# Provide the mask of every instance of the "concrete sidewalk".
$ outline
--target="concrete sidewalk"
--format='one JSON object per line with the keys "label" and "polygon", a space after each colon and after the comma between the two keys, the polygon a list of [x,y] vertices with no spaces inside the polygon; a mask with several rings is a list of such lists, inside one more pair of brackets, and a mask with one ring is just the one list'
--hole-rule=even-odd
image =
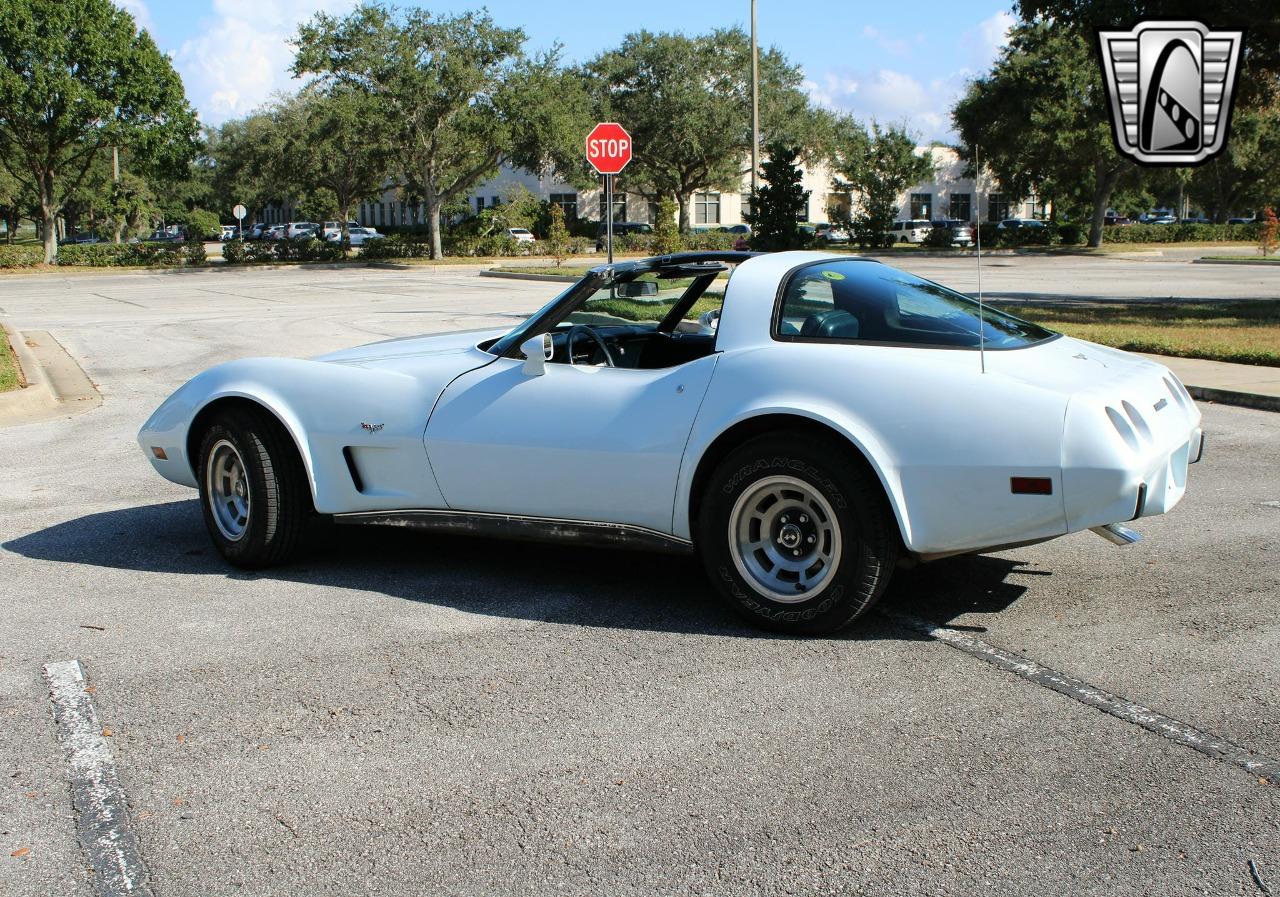
{"label": "concrete sidewalk", "polygon": [[1280,411],[1280,368],[1165,356],[1152,354],[1146,356],[1169,367],[1185,385],[1196,399],[1272,411]]}

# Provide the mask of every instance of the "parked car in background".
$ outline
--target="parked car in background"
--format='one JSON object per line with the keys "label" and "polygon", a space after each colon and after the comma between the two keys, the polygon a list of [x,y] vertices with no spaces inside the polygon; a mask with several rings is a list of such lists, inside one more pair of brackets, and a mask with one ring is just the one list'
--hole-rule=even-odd
{"label": "parked car in background", "polygon": [[185,238],[180,231],[174,233],[170,227],[165,229],[155,231],[140,242],[147,243],[180,243],[185,242]]}
{"label": "parked car in background", "polygon": [[262,239],[271,240],[279,240],[284,239],[287,225],[283,224],[277,224],[269,227],[263,234]]}
{"label": "parked car in background", "polygon": [[[363,244],[372,240],[383,239],[385,235],[381,234],[371,227],[356,226],[350,226],[348,231],[350,240],[350,245],[354,247],[362,246]],[[338,244],[341,240],[341,230],[336,230],[331,232],[326,231],[324,239],[329,243]]]}
{"label": "parked car in background", "polygon": [[235,239],[238,233],[238,228],[234,225],[220,225],[220,241],[226,241]]}
{"label": "parked car in background", "polygon": [[1153,217],[1147,220],[1146,224],[1163,225],[1177,224],[1178,219],[1171,215]]}
{"label": "parked car in background", "polygon": [[1000,221],[996,228],[1002,231],[1023,229],[1042,228],[1046,226],[1045,222],[1037,219],[1019,218],[1011,218]]}
{"label": "parked car in background", "polygon": [[[647,223],[637,222],[613,222],[613,233],[615,237],[630,234],[653,234],[653,227]],[[605,248],[606,224],[602,221],[598,226],[597,230],[596,251],[603,251]]]}
{"label": "parked car in background", "polygon": [[750,225],[743,223],[737,224],[719,228],[721,232],[743,235],[749,237],[751,236],[752,232]]}
{"label": "parked car in background", "polygon": [[508,237],[518,242],[527,243],[531,243],[535,242],[535,237],[527,228],[507,228],[506,233]]}
{"label": "parked car in background", "polygon": [[1105,226],[1129,226],[1134,223],[1129,217],[1120,215],[1106,215],[1103,222]]}
{"label": "parked car in background", "polygon": [[314,237],[318,232],[321,226],[315,222],[300,221],[302,222],[291,222],[285,225],[284,237],[291,240],[308,239]]}
{"label": "parked car in background", "polygon": [[1227,224],[1251,224],[1256,223],[1256,218],[1233,217],[1228,220]]}
{"label": "parked car in background", "polygon": [[850,240],[850,234],[846,229],[838,225],[823,222],[814,225],[814,236],[817,241],[830,245],[835,244],[847,244]]}
{"label": "parked car in background", "polygon": [[265,238],[265,234],[269,230],[270,226],[264,222],[258,222],[247,229],[244,233],[244,240],[251,241],[261,240]]}
{"label": "parked car in background", "polygon": [[1179,223],[1186,224],[1213,224],[1212,220],[1206,217],[1200,216],[1196,216],[1194,217],[1186,217],[1181,219]]}
{"label": "parked car in background", "polygon": [[101,242],[101,238],[91,232],[85,232],[68,235],[60,241],[64,244],[74,245],[91,244],[96,244]]}
{"label": "parked car in background", "polygon": [[[340,238],[342,226],[342,221],[324,221],[319,237],[327,241],[335,241]],[[361,227],[358,221],[348,221],[347,226],[349,230]]]}
{"label": "parked car in background", "polygon": [[894,243],[912,243],[916,244],[923,243],[933,226],[930,221],[918,219],[894,221],[886,235]]}
{"label": "parked car in background", "polygon": [[936,229],[946,229],[951,231],[952,242],[957,245],[971,246],[974,241],[974,230],[969,222],[956,219],[942,219],[931,222],[931,228]]}

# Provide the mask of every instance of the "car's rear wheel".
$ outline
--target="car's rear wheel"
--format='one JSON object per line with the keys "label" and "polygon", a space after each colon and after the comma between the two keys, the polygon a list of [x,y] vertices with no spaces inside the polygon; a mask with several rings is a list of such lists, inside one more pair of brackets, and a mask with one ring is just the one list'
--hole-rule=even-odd
{"label": "car's rear wheel", "polygon": [[729,455],[709,478],[699,511],[696,545],[710,579],[728,604],[758,626],[796,634],[828,634],[842,629],[867,611],[883,593],[896,561],[899,543],[895,523],[878,481],[849,445],[791,434],[769,434],[752,440]]}
{"label": "car's rear wheel", "polygon": [[255,569],[283,563],[299,549],[308,523],[313,514],[306,477],[292,439],[276,419],[264,411],[240,408],[216,416],[202,436],[199,455],[200,495],[205,524],[214,543],[225,559],[236,566]]}

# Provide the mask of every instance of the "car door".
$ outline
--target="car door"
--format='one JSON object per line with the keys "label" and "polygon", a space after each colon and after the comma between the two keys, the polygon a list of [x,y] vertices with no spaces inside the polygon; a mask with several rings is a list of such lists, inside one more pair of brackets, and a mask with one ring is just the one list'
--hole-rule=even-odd
{"label": "car door", "polygon": [[459,510],[629,524],[671,533],[675,488],[685,444],[719,356],[714,354],[673,367],[653,370],[548,363],[542,375],[525,374],[522,361],[504,358],[460,376],[446,388],[429,418],[425,438],[428,459],[448,506]]}

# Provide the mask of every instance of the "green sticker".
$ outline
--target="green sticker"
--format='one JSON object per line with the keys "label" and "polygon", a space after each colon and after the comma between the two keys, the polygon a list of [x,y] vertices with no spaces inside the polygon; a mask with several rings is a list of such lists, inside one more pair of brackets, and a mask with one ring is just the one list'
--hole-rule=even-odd
{"label": "green sticker", "polygon": [[845,279],[845,275],[836,271],[828,270],[823,270],[821,273],[824,278],[831,280],[836,280],[836,281]]}

